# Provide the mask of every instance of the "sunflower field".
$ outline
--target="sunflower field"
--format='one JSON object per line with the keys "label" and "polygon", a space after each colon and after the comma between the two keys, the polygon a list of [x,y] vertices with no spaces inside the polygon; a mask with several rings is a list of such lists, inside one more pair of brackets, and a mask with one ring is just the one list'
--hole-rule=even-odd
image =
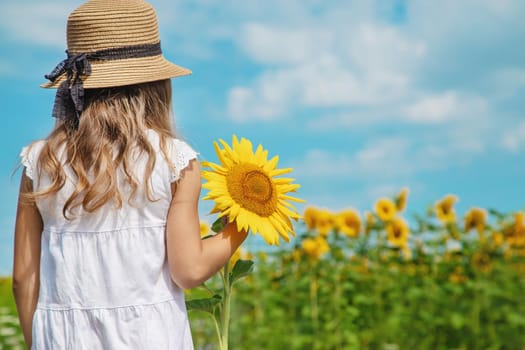
{"label": "sunflower field", "polygon": [[[297,230],[300,234],[288,245],[256,252],[240,251],[231,259],[255,262],[255,269],[234,286],[232,300],[230,346],[234,349],[525,349],[525,212],[506,213],[474,207],[462,215],[457,214],[454,206],[458,197],[448,194],[422,213],[403,218],[409,189],[403,189],[395,197],[379,199],[371,210],[362,214],[352,208],[335,213],[321,208],[307,207]],[[187,292],[194,341],[198,349],[218,349],[212,315],[218,312],[221,282],[213,278],[203,287]]]}
{"label": "sunflower field", "polygon": [[[351,209],[334,212],[308,205],[295,229],[296,237],[286,244],[249,251],[242,249],[235,254],[229,264],[232,287],[229,335],[228,343],[232,349],[507,349],[525,349],[525,212],[503,213],[490,209],[472,208],[465,213],[457,213],[455,207],[457,196],[447,195],[421,214],[405,215],[408,189],[404,189],[391,198],[380,198],[369,211],[361,212]],[[211,316],[219,312],[222,282],[218,274],[201,287],[185,292],[196,349],[218,349],[217,325]],[[0,281],[0,349],[22,349],[22,338],[18,326],[8,278]],[[205,236],[209,228],[202,224],[200,233]]]}

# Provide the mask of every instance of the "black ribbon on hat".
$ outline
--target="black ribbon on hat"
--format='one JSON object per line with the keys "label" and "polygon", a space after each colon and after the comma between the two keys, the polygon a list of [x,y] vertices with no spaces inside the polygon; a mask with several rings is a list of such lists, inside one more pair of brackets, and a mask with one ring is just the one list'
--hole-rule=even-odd
{"label": "black ribbon on hat", "polygon": [[[160,42],[153,44],[142,44],[117,48],[105,49],[93,52],[72,54],[66,50],[67,58],[59,63],[50,74],[45,75],[45,78],[53,82],[66,73],[66,80],[59,85],[56,95],[52,115],[56,118],[66,120],[71,119],[74,123],[75,127],[78,127],[80,116],[84,108],[84,94],[83,79],[91,74],[91,66],[90,61],[109,60],[116,60],[154,56],[162,54]],[[115,76],[118,76],[119,72],[115,71]]]}

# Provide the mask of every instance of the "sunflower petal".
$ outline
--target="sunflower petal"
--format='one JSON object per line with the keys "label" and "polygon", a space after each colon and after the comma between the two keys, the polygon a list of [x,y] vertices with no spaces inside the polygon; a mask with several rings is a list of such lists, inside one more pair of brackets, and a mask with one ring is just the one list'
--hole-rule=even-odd
{"label": "sunflower petal", "polygon": [[280,169],[275,169],[271,171],[270,170],[270,174],[273,178],[273,176],[278,176],[283,175],[289,173],[293,171],[293,168],[284,168]]}
{"label": "sunflower petal", "polygon": [[277,165],[279,160],[279,156],[274,156],[274,157],[264,164],[263,169],[268,172],[269,172],[275,169]]}

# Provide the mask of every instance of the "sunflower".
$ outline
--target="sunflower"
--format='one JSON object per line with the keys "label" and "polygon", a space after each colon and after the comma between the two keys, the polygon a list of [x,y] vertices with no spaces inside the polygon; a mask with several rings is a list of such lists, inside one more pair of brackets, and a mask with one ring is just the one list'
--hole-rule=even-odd
{"label": "sunflower", "polygon": [[405,187],[401,189],[401,190],[398,194],[395,201],[397,211],[400,212],[404,211],[406,208],[409,191],[410,190],[406,187]]}
{"label": "sunflower", "polygon": [[291,178],[275,178],[278,176],[292,172],[292,168],[277,169],[278,155],[268,160],[268,153],[260,144],[254,153],[250,140],[243,138],[239,141],[235,135],[232,138],[232,148],[224,140],[218,140],[223,147],[222,150],[218,143],[214,142],[215,150],[221,164],[206,162],[202,164],[212,170],[203,171],[202,176],[207,182],[202,186],[210,191],[204,198],[214,200],[215,205],[211,213],[219,213],[219,218],[227,215],[229,222],[236,222],[238,230],[250,230],[255,234],[260,233],[267,243],[279,245],[279,236],[288,242],[290,234],[295,235],[291,219],[297,220],[301,217],[290,202],[304,202],[299,199],[288,195],[288,192],[295,192],[301,185],[291,183],[295,180]]}
{"label": "sunflower", "polygon": [[230,258],[229,265],[230,269],[232,269],[235,265],[238,260],[253,260],[253,254],[239,247],[232,255]]}
{"label": "sunflower", "polygon": [[455,211],[453,206],[458,200],[457,196],[449,194],[435,204],[435,212],[437,217],[442,223],[447,224],[454,222],[456,219]]}
{"label": "sunflower", "polygon": [[387,222],[393,219],[396,213],[396,206],[392,200],[387,198],[381,198],[376,202],[375,206],[375,210],[376,214],[382,222]]}
{"label": "sunflower", "polygon": [[467,276],[465,275],[464,270],[461,266],[457,266],[451,274],[450,273],[449,280],[450,282],[456,284],[460,284],[466,281],[467,280]]}
{"label": "sunflower", "polygon": [[478,251],[473,254],[471,258],[471,262],[474,267],[475,267],[480,271],[484,273],[490,272],[492,269],[492,262],[490,257],[487,253]]}
{"label": "sunflower", "polygon": [[317,211],[316,222],[316,228],[318,232],[321,236],[325,237],[334,229],[335,225],[335,219],[334,214],[329,211],[325,209],[322,209]]}
{"label": "sunflower", "polygon": [[401,247],[402,248],[406,246],[410,232],[408,225],[402,218],[397,217],[390,221],[386,227],[387,238],[389,242],[393,245],[397,247]]}
{"label": "sunflower", "polygon": [[229,268],[232,269],[235,265],[238,260],[241,259],[241,247],[237,248],[235,252],[234,252],[230,258],[229,263]]}
{"label": "sunflower", "polygon": [[504,241],[504,236],[502,232],[497,231],[493,232],[492,231],[491,237],[490,235],[491,241],[495,247],[499,247],[499,246],[503,245]]}
{"label": "sunflower", "polygon": [[408,245],[409,244],[404,244],[401,248],[401,252],[404,259],[407,260],[411,260],[413,256],[412,251]]}
{"label": "sunflower", "polygon": [[326,240],[322,236],[318,236],[314,238],[307,238],[303,240],[302,245],[302,250],[313,259],[318,259],[330,250],[329,246]]}
{"label": "sunflower", "polygon": [[309,231],[315,229],[316,225],[317,215],[318,211],[316,208],[312,207],[307,207],[304,212],[303,217],[304,217],[304,221]]}
{"label": "sunflower", "polygon": [[485,229],[487,217],[487,213],[484,209],[478,208],[473,208],[469,210],[465,216],[465,231],[469,231],[472,229],[476,229],[480,235],[483,233]]}
{"label": "sunflower", "polygon": [[199,225],[200,227],[200,234],[201,238],[205,237],[209,234],[210,230],[210,229],[209,225],[205,222],[203,222],[201,221]]}
{"label": "sunflower", "polygon": [[504,227],[503,232],[504,236],[506,237],[507,241],[511,247],[521,247],[525,246],[525,213],[519,212],[514,215],[514,222],[511,224]]}
{"label": "sunflower", "polygon": [[347,236],[353,238],[357,237],[361,230],[361,219],[358,212],[353,209],[349,209],[341,212],[336,215],[335,219],[335,223],[338,230],[343,233]]}

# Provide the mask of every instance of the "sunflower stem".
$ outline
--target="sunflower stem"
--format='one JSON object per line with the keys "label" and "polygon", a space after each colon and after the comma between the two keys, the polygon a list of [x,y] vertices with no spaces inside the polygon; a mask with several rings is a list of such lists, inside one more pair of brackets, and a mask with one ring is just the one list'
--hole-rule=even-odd
{"label": "sunflower stem", "polygon": [[228,350],[229,323],[230,315],[231,291],[230,279],[229,268],[230,262],[228,261],[223,268],[223,272],[222,276],[223,282],[223,306],[221,314],[221,325],[220,348],[222,350]]}
{"label": "sunflower stem", "polygon": [[[312,325],[314,333],[318,332],[318,327],[319,321],[318,323],[319,314],[318,307],[317,292],[318,288],[317,273],[317,269],[313,270],[315,271],[314,275],[310,280],[310,303],[311,311]],[[315,338],[314,341],[316,341]]]}
{"label": "sunflower stem", "polygon": [[[213,313],[211,316],[214,322],[214,324],[217,336],[219,340],[219,344],[221,341],[221,333],[219,323],[215,315]],[[220,348],[222,349],[222,344],[220,344]]]}

